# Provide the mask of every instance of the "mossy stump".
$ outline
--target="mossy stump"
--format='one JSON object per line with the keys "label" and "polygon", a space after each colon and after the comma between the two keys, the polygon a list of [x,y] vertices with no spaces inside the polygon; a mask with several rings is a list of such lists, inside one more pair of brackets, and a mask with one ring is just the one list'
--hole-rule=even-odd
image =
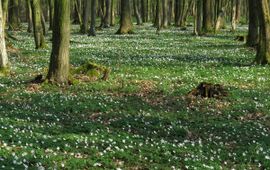
{"label": "mossy stump", "polygon": [[74,68],[71,72],[74,78],[79,80],[83,82],[91,82],[99,80],[104,80],[104,81],[108,80],[110,72],[110,69],[106,67],[89,61],[89,62],[84,63],[84,64],[77,68]]}

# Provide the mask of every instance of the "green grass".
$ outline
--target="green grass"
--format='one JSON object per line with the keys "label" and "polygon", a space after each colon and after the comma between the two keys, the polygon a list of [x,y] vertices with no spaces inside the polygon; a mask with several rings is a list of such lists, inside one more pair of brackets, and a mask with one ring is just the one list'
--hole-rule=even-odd
{"label": "green grass", "polygon": [[[78,34],[80,28],[73,26],[70,57],[72,66],[79,66],[87,61],[91,61],[106,66],[112,70],[108,81],[101,81],[82,83],[67,87],[59,87],[45,83],[41,85],[32,85],[27,82],[39,74],[46,75],[51,49],[35,50],[32,34],[18,32],[16,36],[20,41],[13,42],[16,47],[20,49],[20,55],[10,55],[11,69],[11,75],[7,77],[0,77],[0,169],[35,169],[43,167],[49,169],[180,169],[270,169],[270,120],[269,116],[270,104],[270,66],[245,66],[255,59],[255,51],[245,47],[243,43],[234,41],[234,37],[238,34],[243,34],[246,28],[242,26],[239,32],[233,33],[225,30],[218,34],[201,37],[193,37],[191,27],[186,32],[176,28],[162,31],[160,35],[155,34],[155,29],[148,25],[135,28],[136,34],[125,36],[115,35],[117,27],[100,31],[96,37],[90,37]],[[229,91],[229,96],[221,100],[211,99],[188,99],[185,95],[202,81],[223,84]],[[51,33],[46,37],[48,44]]]}

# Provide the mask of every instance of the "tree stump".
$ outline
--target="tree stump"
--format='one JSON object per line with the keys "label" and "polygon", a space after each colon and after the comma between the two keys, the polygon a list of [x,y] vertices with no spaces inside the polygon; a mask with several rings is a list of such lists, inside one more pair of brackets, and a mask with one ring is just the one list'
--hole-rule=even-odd
{"label": "tree stump", "polygon": [[195,89],[191,90],[188,94],[188,96],[199,96],[203,98],[220,98],[228,96],[228,92],[227,91],[222,85],[218,84],[214,84],[203,82],[202,81]]}

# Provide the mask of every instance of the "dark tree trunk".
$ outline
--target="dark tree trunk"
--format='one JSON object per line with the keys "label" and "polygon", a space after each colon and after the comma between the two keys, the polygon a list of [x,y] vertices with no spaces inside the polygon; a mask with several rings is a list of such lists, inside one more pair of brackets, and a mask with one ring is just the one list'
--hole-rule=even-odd
{"label": "dark tree trunk", "polygon": [[167,28],[168,26],[168,0],[162,0],[162,26],[163,28]]}
{"label": "dark tree trunk", "polygon": [[117,30],[117,34],[125,34],[132,33],[132,29],[133,27],[131,19],[130,1],[131,0],[121,0],[121,10],[120,23],[120,27],[118,31]]}
{"label": "dark tree trunk", "polygon": [[9,20],[9,30],[18,30],[20,26],[19,13],[19,0],[10,0],[9,7],[9,11],[8,15],[9,19],[8,22]]}
{"label": "dark tree trunk", "polygon": [[74,14],[74,19],[73,23],[76,24],[77,24],[81,25],[82,23],[81,8],[81,1],[79,0],[73,0],[74,6],[74,12],[73,16]]}
{"label": "dark tree trunk", "polygon": [[256,57],[256,63],[264,65],[265,64],[270,64],[270,24],[269,7],[268,0],[261,0],[256,2],[258,2],[259,19],[260,35],[260,37],[259,44]]}
{"label": "dark tree trunk", "polygon": [[47,77],[48,81],[53,83],[60,84],[68,84],[69,68],[69,58],[70,36],[70,0],[56,0],[55,3],[54,19],[53,28],[53,35],[52,50],[50,60],[49,69]]}
{"label": "dark tree trunk", "polygon": [[27,12],[26,10],[27,18],[28,25],[27,32],[30,33],[31,33],[33,28],[32,18],[32,14],[31,3],[30,1],[32,0],[26,0],[26,8]]}
{"label": "dark tree trunk", "polygon": [[80,31],[82,34],[86,34],[89,27],[89,21],[90,5],[90,1],[88,0],[84,0],[84,6],[83,15],[83,19]]}
{"label": "dark tree trunk", "polygon": [[259,34],[258,35],[259,31],[258,12],[258,8],[257,1],[259,0],[249,0],[249,26],[247,40],[247,46],[252,47],[256,46],[258,44]]}
{"label": "dark tree trunk", "polygon": [[211,0],[203,0],[203,30],[204,32],[208,32],[212,31],[212,19],[211,4]]}
{"label": "dark tree trunk", "polygon": [[110,0],[105,0],[105,9],[106,9],[104,18],[104,22],[103,27],[105,28],[109,28],[110,27],[110,23],[111,9],[111,5],[112,1]]}
{"label": "dark tree trunk", "polygon": [[96,36],[95,28],[96,22],[96,0],[91,0],[91,20],[89,34],[87,35],[92,36]]}

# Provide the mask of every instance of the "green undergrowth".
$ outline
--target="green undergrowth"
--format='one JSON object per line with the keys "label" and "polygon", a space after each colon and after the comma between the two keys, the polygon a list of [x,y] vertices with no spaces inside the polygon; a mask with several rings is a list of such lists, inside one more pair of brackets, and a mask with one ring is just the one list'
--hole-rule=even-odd
{"label": "green undergrowth", "polygon": [[[234,34],[229,30],[223,30],[219,33],[196,37],[192,35],[192,27],[187,27],[187,30],[171,27],[156,34],[156,30],[148,24],[142,26],[136,26],[134,35],[116,35],[117,27],[100,30],[95,38],[79,34],[79,26],[73,26],[72,31],[70,53],[71,65],[75,68],[72,72],[98,77],[97,81],[82,81],[70,86],[60,87],[46,83],[40,84],[32,84],[28,82],[41,73],[45,75],[49,63],[50,49],[35,50],[33,35],[24,31],[16,33],[16,37],[24,42],[13,40],[14,46],[20,50],[20,55],[14,55],[9,58],[11,64],[9,76],[0,77],[0,169],[136,169],[270,169],[270,121],[269,117],[270,103],[270,66],[256,66],[250,65],[255,57],[255,51],[246,47],[243,42],[234,40],[239,35],[245,35],[247,27],[240,27]],[[206,82],[223,85],[228,91],[228,96],[220,99],[187,98],[187,93],[202,82]],[[106,81],[100,80],[102,73],[106,68],[110,68],[110,75]],[[50,45],[51,35],[50,31],[45,40]]]}

